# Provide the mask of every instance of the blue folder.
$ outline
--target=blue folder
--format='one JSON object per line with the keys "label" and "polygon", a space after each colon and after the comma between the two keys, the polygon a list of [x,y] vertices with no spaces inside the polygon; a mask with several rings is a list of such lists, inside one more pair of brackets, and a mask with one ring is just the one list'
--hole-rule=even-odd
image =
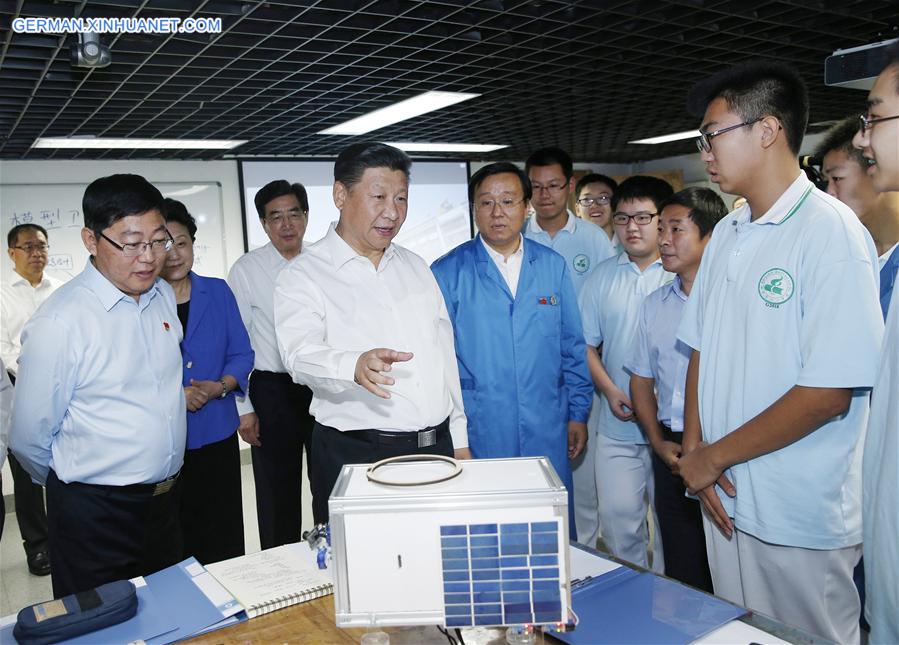
{"label": "blue folder", "polygon": [[742,608],[669,579],[649,573],[643,573],[624,566],[599,576],[572,585],[572,606],[580,621],[573,631],[551,634],[555,638],[572,645],[596,645],[608,643],[686,644],[749,612]]}

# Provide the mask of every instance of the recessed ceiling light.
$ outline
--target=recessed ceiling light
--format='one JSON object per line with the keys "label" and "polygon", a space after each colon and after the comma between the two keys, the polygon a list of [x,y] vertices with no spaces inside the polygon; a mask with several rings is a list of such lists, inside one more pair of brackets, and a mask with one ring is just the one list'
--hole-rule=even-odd
{"label": "recessed ceiling light", "polygon": [[464,101],[480,96],[480,94],[437,91],[429,91],[389,106],[374,111],[319,132],[318,134],[349,135],[359,135],[405,120]]}
{"label": "recessed ceiling light", "polygon": [[185,139],[150,139],[128,138],[106,138],[87,136],[74,136],[72,137],[42,137],[35,140],[32,148],[106,149],[232,149],[247,142],[247,140]]}
{"label": "recessed ceiling light", "polygon": [[699,137],[701,133],[697,130],[691,130],[638,140],[629,141],[630,144],[659,144],[674,141]]}
{"label": "recessed ceiling light", "polygon": [[508,147],[508,145],[502,144],[478,144],[456,143],[429,143],[407,142],[383,142],[387,145],[409,152],[468,152],[473,153],[482,152],[489,152]]}

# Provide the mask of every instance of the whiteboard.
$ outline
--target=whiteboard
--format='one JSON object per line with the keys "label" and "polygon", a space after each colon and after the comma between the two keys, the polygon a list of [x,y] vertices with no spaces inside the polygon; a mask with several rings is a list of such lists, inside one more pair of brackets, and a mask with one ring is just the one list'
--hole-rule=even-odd
{"label": "whiteboard", "polygon": [[[81,231],[84,225],[81,201],[88,183],[5,184],[0,184],[0,227],[4,241],[9,230],[14,226],[25,223],[38,224],[48,231],[50,253],[47,272],[65,281],[83,271],[89,255],[82,242]],[[196,220],[198,228],[195,250],[194,270],[199,274],[223,278],[227,277],[222,210],[222,188],[219,182],[153,182],[163,195],[183,202]],[[2,265],[0,280],[6,281],[13,271],[12,262],[7,259]]]}
{"label": "whiteboard", "polygon": [[[471,220],[468,198],[468,163],[463,161],[414,161],[411,170],[407,218],[394,241],[418,254],[429,263],[472,237]],[[241,161],[240,165],[243,187],[243,200],[247,246],[249,251],[269,242],[254,206],[254,196],[261,187],[276,179],[302,183],[306,189],[309,202],[309,217],[303,244],[308,245],[324,237],[331,223],[337,221],[340,215],[333,202],[333,161]]]}

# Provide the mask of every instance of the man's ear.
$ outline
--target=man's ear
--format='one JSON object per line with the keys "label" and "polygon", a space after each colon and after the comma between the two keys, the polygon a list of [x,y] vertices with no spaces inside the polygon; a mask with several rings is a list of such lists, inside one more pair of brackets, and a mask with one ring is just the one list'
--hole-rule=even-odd
{"label": "man's ear", "polygon": [[335,181],[332,192],[334,203],[337,209],[341,210],[346,202],[348,191],[347,187],[340,181]]}
{"label": "man's ear", "polygon": [[773,116],[765,116],[759,123],[761,130],[761,140],[763,148],[769,148],[781,137],[786,137],[779,120]]}
{"label": "man's ear", "polygon": [[97,246],[98,242],[94,232],[85,226],[81,231],[81,236],[83,244],[91,256],[97,256]]}

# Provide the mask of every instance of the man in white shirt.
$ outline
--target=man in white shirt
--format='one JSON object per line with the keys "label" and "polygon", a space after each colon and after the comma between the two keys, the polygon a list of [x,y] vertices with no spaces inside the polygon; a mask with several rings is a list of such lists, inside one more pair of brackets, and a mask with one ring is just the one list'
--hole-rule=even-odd
{"label": "man in white shirt", "polygon": [[705,251],[677,336],[693,349],[688,368],[682,457],[677,467],[690,492],[698,494],[705,511],[705,534],[715,594],[840,643],[859,642],[859,598],[851,576],[861,554],[861,443],[868,414],[870,388],[874,384],[883,327],[877,292],[877,256],[872,240],[853,212],[843,203],[815,188],[799,168],[798,154],[808,118],[808,99],[804,84],[794,69],[774,63],[753,63],[725,69],[696,85],[690,94],[690,111],[703,115],[697,144],[711,180],[727,193],[744,195],[748,203],[719,222]]}
{"label": "man in white shirt", "polygon": [[341,215],[322,240],[312,245],[279,275],[275,291],[275,321],[278,343],[284,365],[295,381],[310,386],[313,392],[311,411],[315,418],[310,472],[315,522],[328,521],[328,498],[344,463],[370,463],[389,456],[428,453],[470,458],[452,328],[441,292],[427,264],[415,254],[392,243],[406,218],[410,160],[404,152],[381,143],[358,143],[343,150],[335,163],[334,202]]}
{"label": "man in white shirt", "polygon": [[[7,235],[8,254],[14,264],[14,271],[8,282],[4,282],[0,291],[2,306],[0,313],[0,353],[11,381],[15,382],[21,348],[21,333],[24,326],[37,309],[63,282],[44,273],[48,260],[49,249],[47,232],[43,227],[33,224],[21,224],[12,228]],[[50,564],[47,551],[47,524],[43,487],[32,482],[31,478],[22,468],[14,456],[10,454],[10,469],[13,476],[16,517],[23,540],[29,571],[35,575],[46,575],[50,573]]]}
{"label": "man in white shirt", "polygon": [[[899,539],[899,417],[899,298],[893,296],[887,317],[886,332],[879,370],[872,397],[870,418],[865,446],[863,469],[863,541],[867,566],[865,615],[871,626],[869,642],[878,644],[899,643]],[[887,51],[885,68],[878,77],[868,97],[868,109],[854,142],[862,151],[867,172],[877,190],[882,192],[899,191],[899,58],[899,43],[895,43]]]}
{"label": "man in white shirt", "polygon": [[308,411],[313,392],[307,387],[294,383],[281,361],[276,341],[273,294],[278,273],[300,254],[308,217],[308,198],[304,185],[283,180],[271,181],[256,193],[254,201],[258,216],[271,242],[242,256],[232,267],[228,281],[234,293],[255,354],[254,369],[250,378],[249,397],[237,400],[240,417],[239,434],[251,447],[261,548],[265,549],[298,541],[302,532],[301,501],[303,450],[309,460],[313,420]]}

